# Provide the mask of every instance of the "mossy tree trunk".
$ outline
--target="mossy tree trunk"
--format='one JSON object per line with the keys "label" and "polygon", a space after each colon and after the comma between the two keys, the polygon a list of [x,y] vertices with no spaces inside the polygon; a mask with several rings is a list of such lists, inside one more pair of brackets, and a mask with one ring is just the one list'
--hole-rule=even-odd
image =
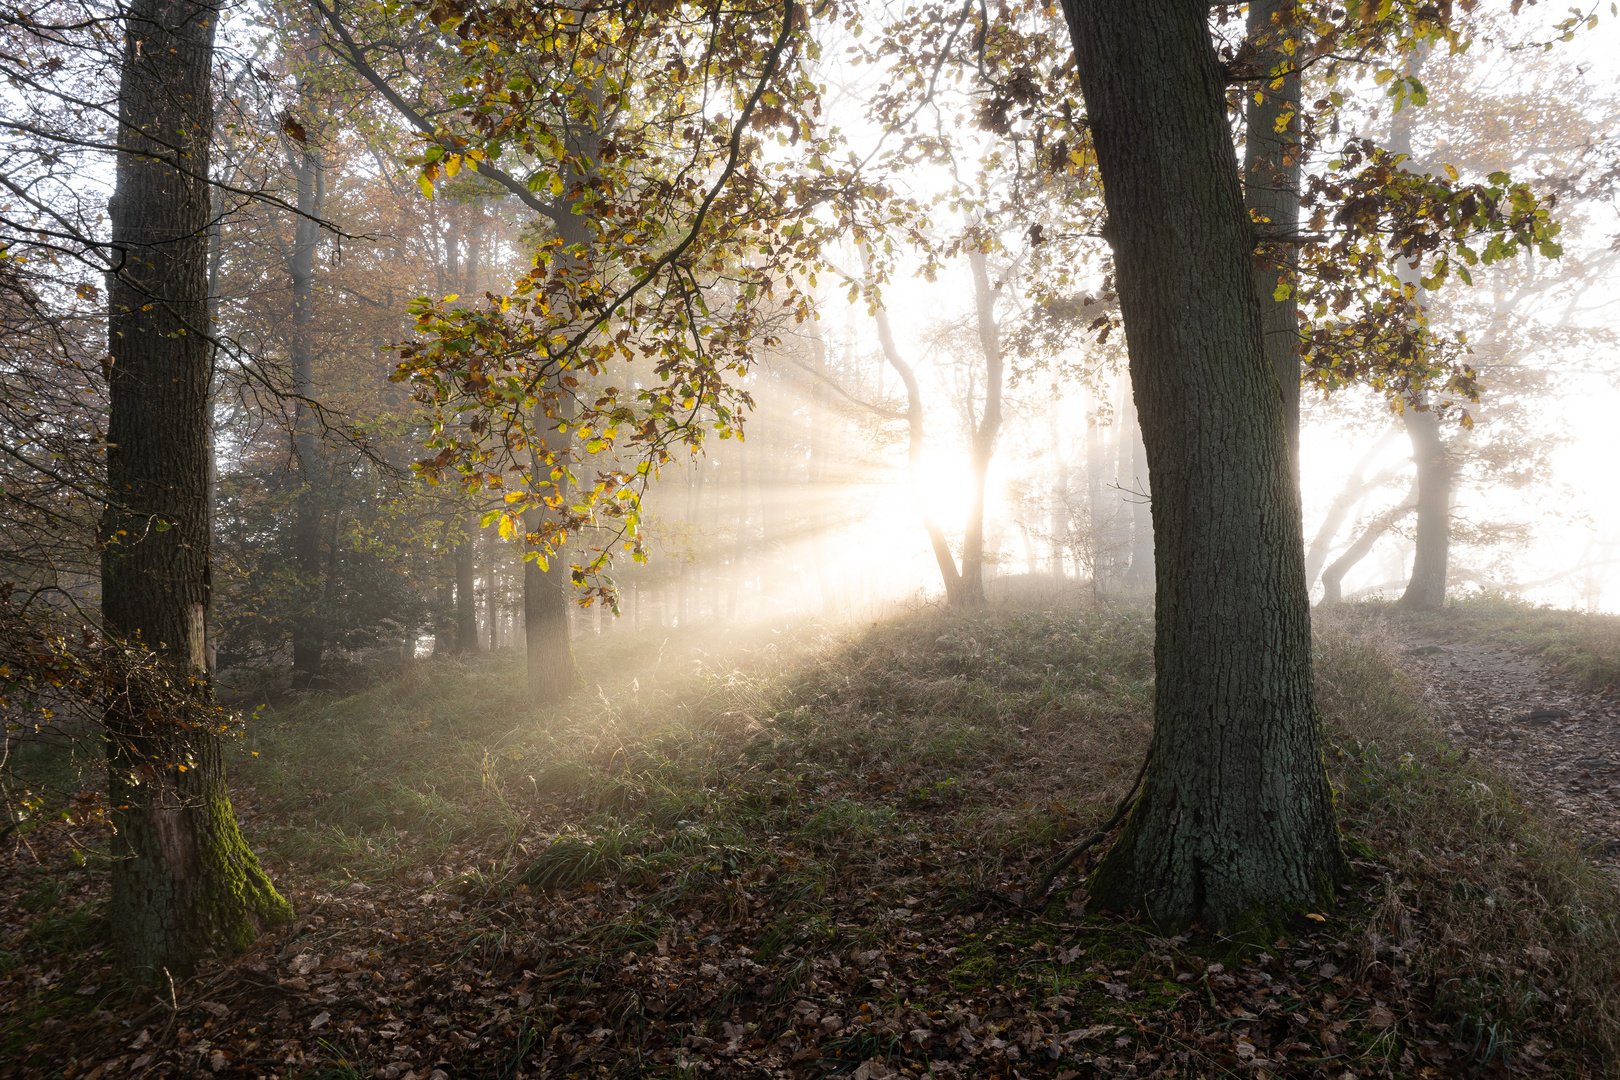
{"label": "mossy tree trunk", "polygon": [[111,915],[117,959],[124,972],[142,982],[187,975],[203,954],[247,945],[260,927],[291,916],[239,832],[226,789],[220,736],[212,726],[187,723],[186,696],[207,700],[205,628],[210,586],[208,402],[211,351],[206,332],[208,314],[209,144],[213,122],[209,80],[218,7],[189,0],[138,0],[127,9],[120,93],[120,130],[114,196],[109,208],[115,267],[109,278],[110,396],[107,509],[103,520],[102,609],[108,634],[140,642],[157,653],[176,691],[158,700],[148,690],[117,697],[107,716],[110,812],[114,823]]}
{"label": "mossy tree trunk", "polygon": [[1091,878],[1093,901],[1104,907],[1137,909],[1162,922],[1239,926],[1255,916],[1319,903],[1344,869],[1314,704],[1299,495],[1290,472],[1283,398],[1265,352],[1252,268],[1253,241],[1226,115],[1225,83],[1211,44],[1206,5],[1198,0],[1064,0],[1104,189],[1134,390],[1152,483],[1156,589],[1155,728],[1144,786],[1118,840]]}

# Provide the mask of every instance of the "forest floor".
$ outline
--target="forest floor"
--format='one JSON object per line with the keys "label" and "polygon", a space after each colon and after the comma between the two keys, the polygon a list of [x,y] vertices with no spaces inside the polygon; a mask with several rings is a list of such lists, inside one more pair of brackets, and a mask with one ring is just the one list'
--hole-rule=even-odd
{"label": "forest floor", "polygon": [[[525,706],[516,658],[417,664],[359,693],[307,695],[265,711],[235,753],[233,792],[246,830],[299,917],[155,995],[117,986],[108,960],[94,756],[80,769],[68,748],[26,747],[9,762],[10,782],[54,800],[67,816],[7,840],[0,856],[0,1078],[84,1080],[153,1076],[318,1077],[322,1080],[580,1077],[992,1077],[1620,1075],[1620,890],[1583,843],[1614,839],[1595,778],[1620,754],[1606,744],[1620,621],[1475,605],[1420,619],[1360,604],[1318,618],[1317,675],[1334,782],[1355,872],[1334,905],[1245,937],[1167,930],[1087,908],[1083,863],[1034,906],[1024,900],[1060,851],[1107,819],[1134,776],[1149,733],[1151,621],[1141,610],[1103,605],[954,614],[925,609],[877,624],[834,627],[815,621],[701,633],[605,634],[580,648],[589,688],[544,714]],[[1569,712],[1547,724],[1512,717],[1541,708]]]}

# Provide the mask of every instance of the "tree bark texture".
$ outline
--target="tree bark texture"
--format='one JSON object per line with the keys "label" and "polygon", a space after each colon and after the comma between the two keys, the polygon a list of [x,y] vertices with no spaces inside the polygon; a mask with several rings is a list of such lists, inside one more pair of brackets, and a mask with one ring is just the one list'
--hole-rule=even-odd
{"label": "tree bark texture", "polygon": [[[1298,484],[1300,408],[1300,332],[1291,266],[1297,249],[1290,240],[1300,232],[1301,147],[1299,143],[1300,75],[1284,43],[1300,39],[1298,0],[1255,0],[1249,6],[1247,38],[1255,50],[1251,65],[1262,77],[1246,88],[1245,200],[1260,236],[1254,275],[1263,328],[1266,360],[1274,369],[1286,417],[1290,462]],[[1288,295],[1278,300],[1279,285],[1290,286]],[[1280,67],[1284,74],[1272,76]]]}
{"label": "tree bark texture", "polygon": [[[102,613],[109,636],[140,642],[171,667],[178,692],[207,700],[205,629],[210,590],[208,399],[212,350],[206,334],[208,314],[209,147],[213,125],[209,78],[218,8],[185,0],[135,0],[126,17],[114,196],[109,206],[115,267],[109,275],[109,349],[111,356],[107,505],[102,524]],[[137,693],[116,698],[108,713],[109,799],[113,824],[111,921],[118,965],[138,982],[186,976],[207,952],[249,945],[260,927],[291,916],[241,835],[227,794],[219,736],[210,726],[189,726],[171,702],[147,700]]]}
{"label": "tree bark texture", "polygon": [[1252,270],[1252,237],[1226,117],[1224,84],[1207,28],[1207,6],[1195,0],[1064,0],[1103,184],[1134,390],[1152,480],[1156,586],[1155,723],[1150,766],[1122,834],[1091,878],[1091,898],[1102,907],[1140,909],[1157,921],[1228,926],[1324,900],[1344,868],[1315,713],[1299,493],[1289,466],[1285,415],[1266,353]]}

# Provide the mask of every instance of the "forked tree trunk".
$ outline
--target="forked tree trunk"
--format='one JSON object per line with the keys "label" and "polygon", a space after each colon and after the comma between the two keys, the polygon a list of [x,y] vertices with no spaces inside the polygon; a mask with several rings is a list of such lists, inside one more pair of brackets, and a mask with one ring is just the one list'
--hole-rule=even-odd
{"label": "forked tree trunk", "polygon": [[[908,462],[924,525],[941,575],[948,605],[957,606],[963,603],[963,581],[942,529],[921,489],[920,480],[925,441],[924,412],[919,383],[913,369],[900,353],[885,309],[880,303],[875,310],[875,318],[881,347],[887,360],[901,378],[907,392],[908,448]],[[863,246],[862,253],[866,268],[870,270],[870,258]]]}
{"label": "forked tree trunk", "polygon": [[1104,188],[1134,389],[1152,478],[1156,581],[1155,728],[1144,784],[1120,837],[1091,878],[1091,899],[1101,907],[1139,909],[1158,921],[1232,927],[1261,914],[1320,903],[1344,869],[1314,706],[1309,609],[1305,587],[1299,494],[1289,467],[1286,420],[1273,369],[1267,362],[1252,270],[1252,239],[1226,114],[1226,86],[1208,34],[1207,5],[1197,0],[1064,0]]}
{"label": "forked tree trunk", "polygon": [[[109,278],[109,348],[112,358],[108,444],[108,504],[102,524],[102,612],[108,634],[142,642],[171,666],[178,691],[207,700],[205,625],[210,596],[207,420],[211,346],[206,337],[211,104],[209,79],[218,8],[183,0],[135,0],[126,17],[114,196],[109,206],[112,247],[119,260]],[[292,916],[241,835],[227,793],[220,740],[213,728],[189,726],[167,712],[169,702],[141,700],[138,695],[117,700],[108,712],[109,802],[115,831],[111,841],[111,918],[116,959],[124,972],[140,982],[185,977],[209,951],[246,947],[262,927]]]}
{"label": "forked tree trunk", "polygon": [[1411,513],[1415,507],[1418,488],[1416,484],[1404,502],[1371,520],[1352,544],[1322,571],[1323,592],[1322,605],[1332,605],[1342,601],[1342,580],[1349,571],[1369,554],[1379,538],[1402,519]]}

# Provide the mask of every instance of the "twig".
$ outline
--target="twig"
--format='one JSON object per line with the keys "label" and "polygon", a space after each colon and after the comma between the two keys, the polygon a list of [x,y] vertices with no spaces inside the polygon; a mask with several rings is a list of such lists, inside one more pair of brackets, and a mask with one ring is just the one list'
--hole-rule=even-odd
{"label": "twig", "polygon": [[1108,836],[1123,820],[1133,803],[1151,759],[1151,750],[1145,756],[1134,782],[1119,804],[1112,818],[1097,832],[1067,850],[1051,868],[1033,894],[1024,901],[1026,907],[1031,907],[1045,898],[1056,878],[1080,856]]}

